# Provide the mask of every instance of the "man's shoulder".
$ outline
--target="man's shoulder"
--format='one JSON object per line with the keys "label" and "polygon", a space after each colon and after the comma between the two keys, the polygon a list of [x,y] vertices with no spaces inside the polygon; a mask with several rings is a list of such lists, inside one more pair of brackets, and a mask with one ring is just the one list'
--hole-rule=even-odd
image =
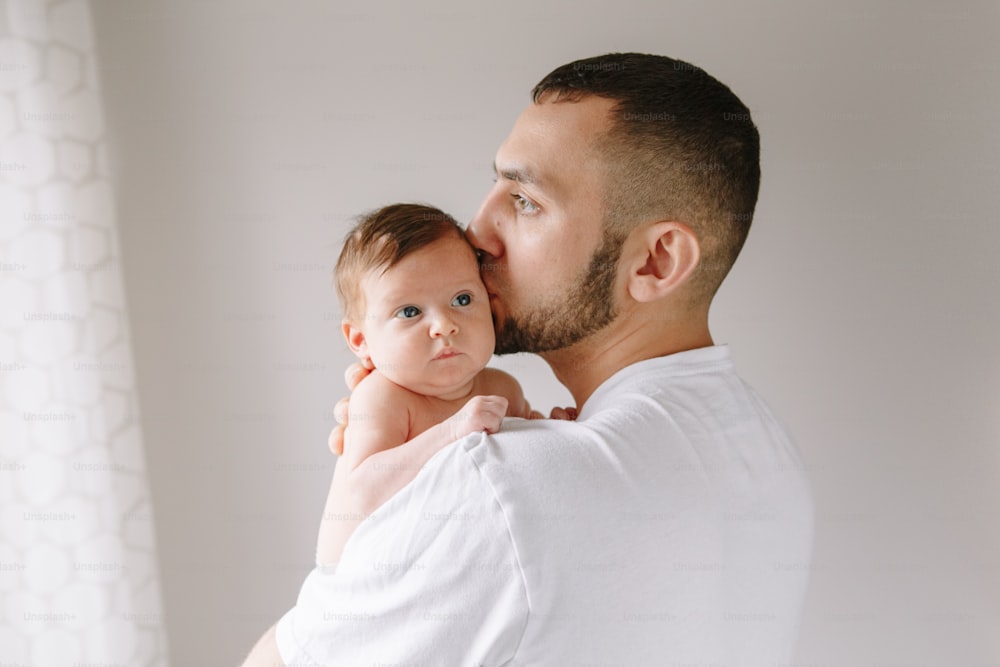
{"label": "man's shoulder", "polygon": [[503,513],[491,477],[470,453],[478,448],[478,443],[491,437],[483,433],[473,433],[447,446],[423,465],[414,479],[379,508],[369,520],[362,523],[356,534],[379,540],[404,541],[407,549],[419,552],[436,543],[457,540],[464,542],[480,540],[492,541],[504,532],[485,529],[503,523]]}
{"label": "man's shoulder", "polygon": [[[506,419],[499,433],[479,434],[464,438],[456,443],[454,455],[466,458],[474,467],[484,487],[498,494],[501,504],[528,498],[533,495],[528,489],[543,487],[552,480],[554,469],[576,469],[578,461],[590,455],[602,439],[587,425],[563,420],[541,419]],[[505,488],[510,493],[502,493]]]}
{"label": "man's shoulder", "polygon": [[477,432],[467,435],[442,449],[427,462],[408,487],[399,496],[415,493],[421,496],[421,502],[444,506],[455,503],[459,498],[489,505],[496,503],[503,505],[519,493],[509,494],[512,489],[536,487],[544,484],[546,477],[551,475],[553,462],[557,460],[566,465],[586,451],[587,442],[593,443],[596,437],[584,426],[567,421],[542,419],[505,419],[501,431],[491,434]]}

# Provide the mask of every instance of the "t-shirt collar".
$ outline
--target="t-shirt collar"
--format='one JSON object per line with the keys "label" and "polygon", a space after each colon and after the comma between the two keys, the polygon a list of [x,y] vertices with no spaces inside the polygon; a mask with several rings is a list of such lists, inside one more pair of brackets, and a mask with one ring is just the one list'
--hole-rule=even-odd
{"label": "t-shirt collar", "polygon": [[648,373],[654,373],[660,378],[670,376],[674,377],[732,368],[732,362],[729,346],[725,344],[717,344],[644,360],[634,363],[619,370],[601,384],[588,399],[580,410],[577,420],[583,420],[590,414],[603,408],[605,403],[609,402],[623,384],[635,382],[639,377]]}

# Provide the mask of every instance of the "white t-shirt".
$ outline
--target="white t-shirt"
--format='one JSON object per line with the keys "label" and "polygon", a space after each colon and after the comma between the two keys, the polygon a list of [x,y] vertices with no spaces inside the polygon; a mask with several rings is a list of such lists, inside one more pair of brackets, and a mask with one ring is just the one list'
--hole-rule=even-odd
{"label": "white t-shirt", "polygon": [[714,346],[644,361],[625,368],[603,383],[581,409],[577,422],[506,420],[498,435],[471,434],[438,453],[416,478],[359,527],[347,545],[335,573],[315,569],[304,582],[296,605],[277,625],[278,648],[287,665],[359,666],[572,665],[772,665],[791,662],[806,585],[812,538],[812,500],[797,451],[764,403],[735,373],[726,346]]}

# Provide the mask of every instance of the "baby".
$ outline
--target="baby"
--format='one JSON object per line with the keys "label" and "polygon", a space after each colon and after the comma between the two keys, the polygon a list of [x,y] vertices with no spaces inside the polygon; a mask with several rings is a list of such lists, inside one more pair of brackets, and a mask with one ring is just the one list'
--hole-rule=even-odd
{"label": "baby", "polygon": [[504,416],[530,417],[530,408],[517,382],[504,372],[486,367],[494,348],[494,331],[488,296],[480,277],[475,253],[455,220],[436,208],[413,204],[393,204],[363,216],[346,241],[335,270],[336,286],[344,309],[343,332],[351,351],[376,369],[360,383],[351,396],[343,453],[337,464],[318,537],[317,564],[332,567],[358,524],[416,476],[422,466],[441,448],[474,431],[497,432]]}

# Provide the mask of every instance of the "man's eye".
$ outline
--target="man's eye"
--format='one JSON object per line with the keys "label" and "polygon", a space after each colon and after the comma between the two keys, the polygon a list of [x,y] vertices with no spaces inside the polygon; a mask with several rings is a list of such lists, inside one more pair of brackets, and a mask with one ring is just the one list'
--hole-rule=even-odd
{"label": "man's eye", "polygon": [[417,317],[421,312],[419,308],[414,306],[405,306],[396,312],[395,316],[399,318],[406,319]]}
{"label": "man's eye", "polygon": [[467,293],[463,293],[456,296],[453,300],[451,305],[456,306],[467,306],[471,303],[472,299],[471,295]]}
{"label": "man's eye", "polygon": [[515,202],[515,206],[521,213],[533,213],[538,210],[536,205],[532,201],[517,193],[513,193],[512,196]]}

